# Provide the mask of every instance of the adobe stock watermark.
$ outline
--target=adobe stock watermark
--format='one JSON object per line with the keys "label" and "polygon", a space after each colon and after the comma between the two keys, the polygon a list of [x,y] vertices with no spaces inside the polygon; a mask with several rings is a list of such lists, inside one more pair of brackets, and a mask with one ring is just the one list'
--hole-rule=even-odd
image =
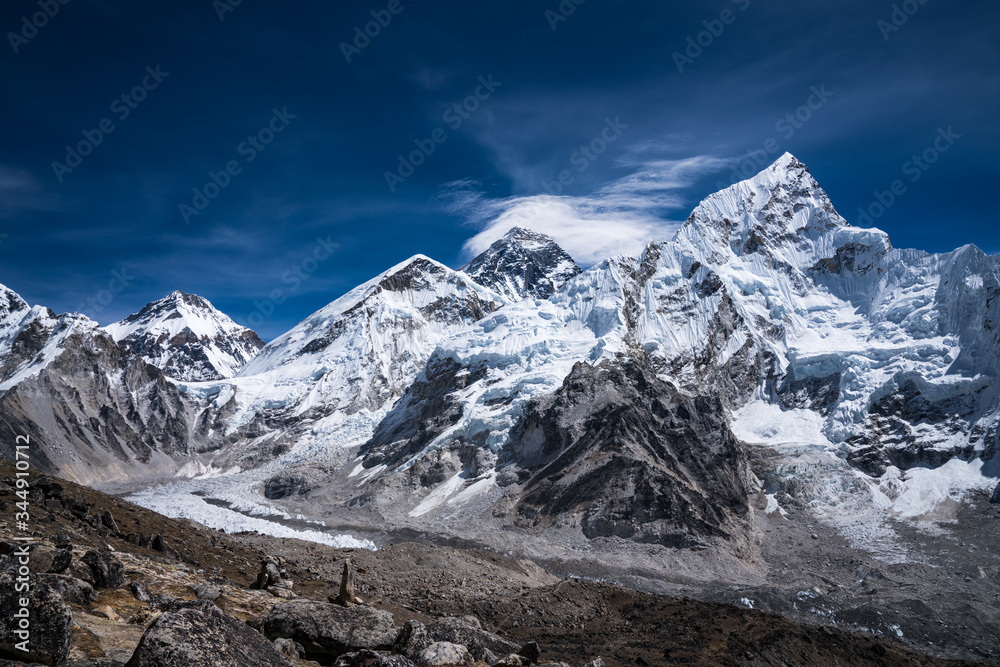
{"label": "adobe stock watermark", "polygon": [[[570,160],[571,165],[576,166],[576,173],[583,174],[630,126],[621,122],[619,115],[613,119],[605,118],[605,125],[597,136],[587,144],[583,145],[571,155]],[[560,195],[563,190],[574,182],[576,177],[571,169],[565,169],[560,172],[556,180],[552,182],[542,181],[543,186],[551,195]]]}
{"label": "adobe stock watermark", "polygon": [[[718,19],[706,19],[701,23],[706,29],[693,36],[688,36],[686,48],[683,52],[675,51],[672,56],[679,73],[683,74],[685,67],[691,65],[704,54],[705,50],[711,47],[723,34],[727,26],[732,25],[740,14],[729,8],[721,10]],[[744,12],[751,6],[751,0],[731,0],[738,8],[740,12]]]}
{"label": "adobe stock watermark", "polygon": [[388,28],[396,16],[402,13],[406,7],[401,0],[390,0],[384,9],[372,10],[370,14],[373,20],[367,22],[363,26],[359,25],[354,28],[353,40],[349,42],[342,41],[339,46],[348,64],[358,55],[372,44],[372,41],[380,36],[384,29]]}
{"label": "adobe stock watermark", "polygon": [[213,9],[215,10],[220,22],[224,22],[227,14],[235,11],[237,7],[242,4],[243,0],[213,0],[212,5]]}
{"label": "adobe stock watermark", "polygon": [[69,4],[70,0],[39,0],[38,5],[40,11],[22,17],[19,32],[8,32],[7,36],[15,54],[19,53],[21,47],[29,43],[59,12],[62,6]]}
{"label": "adobe stock watermark", "polygon": [[[938,128],[937,135],[931,145],[918,155],[914,155],[902,165],[901,170],[904,176],[908,176],[911,183],[915,183],[962,137],[950,126],[946,128]],[[880,191],[876,190],[873,194],[874,200],[867,206],[859,207],[858,212],[857,223],[870,227],[874,226],[876,220],[882,217],[909,189],[903,179],[897,179],[892,182],[887,191]]]}
{"label": "adobe stock watermark", "polygon": [[885,42],[888,42],[892,34],[899,31],[902,27],[906,25],[912,16],[914,16],[928,0],[905,0],[901,3],[892,5],[890,14],[888,20],[884,19],[879,19],[876,24],[882,35]]}
{"label": "adobe stock watermark", "polygon": [[737,182],[753,177],[773,161],[773,156],[783,151],[779,137],[787,141],[792,139],[828,102],[836,94],[824,84],[810,87],[808,96],[803,104],[778,119],[775,124],[775,130],[779,136],[768,137],[759,148],[749,150],[732,169],[729,182],[718,181],[716,185],[717,190],[721,190]]}
{"label": "adobe stock watermark", "polygon": [[130,275],[127,266],[122,266],[121,269],[110,271],[111,279],[107,282],[106,287],[100,290],[95,294],[87,298],[76,307],[76,312],[86,315],[99,315],[114,301],[115,297],[125,291],[128,286],[135,280],[135,275]]}
{"label": "adobe stock watermark", "polygon": [[[436,151],[439,146],[447,141],[449,137],[447,130],[441,126],[431,132],[428,138],[414,140],[415,149],[407,154],[398,154],[398,165],[395,171],[384,171],[384,177],[391,192],[395,192],[398,186],[404,184]],[[463,125],[503,84],[493,79],[493,73],[485,77],[478,77],[478,84],[472,94],[460,102],[453,105],[442,115],[442,121],[453,131],[459,130]]]}
{"label": "adobe stock watermark", "polygon": [[[34,539],[30,534],[30,485],[29,481],[30,455],[30,436],[18,435],[15,439],[14,449],[15,453],[15,505],[14,526],[22,535],[11,537],[18,544],[12,555],[17,564],[14,592],[20,595],[14,599],[14,609],[13,618],[7,623],[11,635],[20,641],[14,643],[15,650],[29,654],[29,643],[31,635],[30,595],[30,552]],[[4,532],[14,533],[13,529]]]}
{"label": "adobe stock watermark", "polygon": [[557,30],[560,24],[566,22],[576,11],[578,7],[584,4],[587,0],[562,0],[555,10],[546,10],[545,17],[554,33]]}
{"label": "adobe stock watermark", "polygon": [[235,152],[244,160],[231,159],[218,171],[210,170],[205,185],[192,189],[193,195],[190,203],[181,203],[178,207],[185,224],[190,224],[192,218],[198,216],[231,184],[233,179],[243,172],[243,164],[252,164],[276,138],[278,134],[282,133],[298,115],[289,113],[287,106],[281,109],[273,108],[271,117],[265,126],[249,136],[236,147]]}
{"label": "adobe stock watermark", "polygon": [[320,265],[328,260],[340,247],[338,243],[333,242],[329,234],[326,238],[318,237],[312,252],[301,261],[294,264],[282,274],[281,281],[287,288],[277,288],[271,291],[267,299],[260,301],[253,301],[254,311],[248,315],[245,321],[239,321],[236,323],[249,328],[256,328],[274,314],[278,306],[284,303],[290,295],[298,291],[304,282],[308,281],[318,269]]}
{"label": "adobe stock watermark", "polygon": [[[90,156],[98,146],[102,144],[106,136],[112,134],[117,128],[111,117],[105,117],[97,123],[97,128],[82,130],[82,140],[75,144],[65,146],[66,154],[62,162],[53,161],[51,166],[58,181],[62,183],[66,175],[70,174],[83,163],[84,158]],[[154,67],[147,66],[141,82],[130,90],[117,97],[110,105],[110,111],[120,121],[125,121],[138,106],[147,99],[150,93],[158,88],[171,73],[162,71],[160,64]]]}

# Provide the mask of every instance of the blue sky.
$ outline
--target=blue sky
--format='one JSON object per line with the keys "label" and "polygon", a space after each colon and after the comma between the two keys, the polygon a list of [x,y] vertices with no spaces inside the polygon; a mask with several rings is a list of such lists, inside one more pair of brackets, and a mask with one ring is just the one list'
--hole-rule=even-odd
{"label": "blue sky", "polygon": [[[251,321],[264,339],[271,339],[352,287],[417,252],[456,267],[514,222],[551,232],[585,263],[666,237],[703,197],[734,180],[734,170],[766,165],[787,149],[805,162],[851,223],[898,179],[906,190],[874,220],[898,246],[944,252],[969,242],[1000,253],[994,198],[1000,178],[1000,6],[993,2],[893,2],[720,0],[716,2],[584,0],[519,3],[400,0],[276,3],[193,0],[115,3],[98,0],[9,0],[1,10],[0,282],[56,312],[80,310],[105,325],[176,289],[201,294],[239,321]],[[926,150],[934,164],[914,165]]]}

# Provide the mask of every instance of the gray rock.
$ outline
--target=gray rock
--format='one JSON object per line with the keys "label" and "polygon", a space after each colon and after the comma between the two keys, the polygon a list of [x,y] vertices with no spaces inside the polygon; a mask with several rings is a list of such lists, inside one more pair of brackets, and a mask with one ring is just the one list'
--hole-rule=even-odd
{"label": "gray rock", "polygon": [[91,584],[71,576],[58,574],[42,574],[39,578],[46,583],[62,597],[64,601],[82,606],[86,606],[97,602],[98,594]]}
{"label": "gray rock", "polygon": [[284,638],[277,638],[273,643],[276,649],[285,657],[291,659],[297,659],[304,653],[304,649],[294,641]]}
{"label": "gray rock", "polygon": [[270,643],[244,623],[224,614],[211,603],[202,601],[175,612],[162,613],[147,629],[126,667],[290,667],[291,663]]}
{"label": "gray rock", "polygon": [[74,560],[66,570],[61,574],[64,574],[84,581],[93,586],[95,585],[95,580],[93,572],[90,567],[78,560]]}
{"label": "gray rock", "polygon": [[325,658],[319,662],[325,662],[330,656],[335,657],[345,653],[362,649],[377,650],[391,649],[400,629],[394,624],[392,615],[388,612],[361,605],[349,607],[307,600],[294,600],[275,604],[264,619],[264,634],[272,640],[281,637],[294,640],[303,646],[308,659]]}
{"label": "gray rock", "polygon": [[993,504],[1000,504],[1000,484],[998,484],[993,493],[990,502]]}
{"label": "gray rock", "polygon": [[541,653],[539,645],[534,641],[525,644],[518,652],[519,655],[528,659],[530,663],[536,663],[540,657]]}
{"label": "gray rock", "polygon": [[120,532],[114,518],[112,514],[109,510],[105,510],[102,515],[102,522],[105,527],[108,528],[111,533],[119,536]]}
{"label": "gray rock", "polygon": [[[15,656],[24,662],[56,665],[65,660],[69,652],[72,635],[72,612],[57,592],[40,577],[27,571],[28,591],[17,591],[18,579],[21,575],[17,556],[2,556],[0,560],[0,655]],[[27,614],[28,629],[21,628],[22,619],[18,618],[23,609]],[[27,639],[27,652],[21,651],[17,645]],[[21,607],[21,601],[26,601],[28,605]],[[27,636],[18,633],[27,632]]]}
{"label": "gray rock", "polygon": [[217,586],[206,584],[196,585],[191,587],[199,600],[215,601],[222,595],[221,589]]}
{"label": "gray rock", "polygon": [[138,601],[146,603],[153,601],[155,596],[140,582],[134,582],[130,584],[130,590],[133,595]]}
{"label": "gray rock", "polygon": [[70,549],[62,548],[57,548],[53,554],[53,560],[48,572],[52,574],[61,574],[65,572],[72,563],[72,552]]}
{"label": "gray rock", "polygon": [[97,589],[114,589],[125,585],[124,568],[119,559],[108,551],[89,550],[81,559],[91,570],[93,574],[93,583]]}
{"label": "gray rock", "polygon": [[414,667],[414,663],[405,657],[400,655],[393,655],[387,656],[368,650],[364,650],[354,653],[348,653],[340,656],[334,664],[335,667]]}
{"label": "gray rock", "polygon": [[605,667],[605,663],[601,657],[598,657],[593,660],[587,663],[583,667]]}
{"label": "gray rock", "polygon": [[432,644],[419,653],[415,661],[420,665],[439,666],[471,664],[476,661],[464,645],[440,641]]}
{"label": "gray rock", "polygon": [[427,630],[426,626],[418,621],[410,620],[405,623],[396,638],[392,646],[392,651],[412,659],[433,642]]}
{"label": "gray rock", "polygon": [[[481,623],[474,617],[467,616],[463,617],[448,617],[437,619],[427,626],[427,631],[434,642],[448,642],[465,646],[476,660],[488,662],[496,659],[496,657],[518,652],[521,647],[516,643],[502,638],[494,634],[481,629]],[[486,653],[496,654],[491,656]]]}

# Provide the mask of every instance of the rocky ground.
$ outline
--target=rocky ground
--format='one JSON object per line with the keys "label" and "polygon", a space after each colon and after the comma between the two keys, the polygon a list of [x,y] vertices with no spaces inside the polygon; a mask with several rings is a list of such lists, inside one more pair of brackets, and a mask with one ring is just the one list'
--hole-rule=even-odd
{"label": "rocky ground", "polygon": [[[524,665],[551,661],[583,666],[601,657],[606,665],[682,664],[701,665],[970,665],[918,654],[883,638],[798,622],[742,606],[647,594],[605,583],[560,578],[531,561],[482,550],[400,543],[375,551],[340,549],[253,534],[227,535],[187,521],[171,520],[111,496],[59,480],[32,478],[31,522],[36,544],[30,558],[36,608],[32,618],[37,664],[84,666],[304,665],[313,664],[363,665],[458,664]],[[24,665],[11,643],[16,555],[0,556],[3,616],[0,620],[0,665]],[[0,552],[15,552],[14,508],[13,468],[4,462],[0,466]],[[345,608],[329,601],[340,593],[341,574],[347,558],[352,561],[355,593],[364,603]]]}

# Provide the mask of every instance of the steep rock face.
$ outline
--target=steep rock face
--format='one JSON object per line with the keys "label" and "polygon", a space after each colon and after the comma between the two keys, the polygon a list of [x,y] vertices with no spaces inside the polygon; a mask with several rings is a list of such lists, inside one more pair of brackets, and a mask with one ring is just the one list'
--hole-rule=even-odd
{"label": "steep rock face", "polygon": [[726,413],[719,398],[688,398],[657,377],[643,360],[605,361],[595,366],[578,363],[557,392],[531,402],[500,455],[500,468],[506,480],[524,479],[517,510],[531,525],[578,523],[587,538],[614,536],[678,548],[693,546],[713,537],[730,538],[748,529],[748,502],[750,473],[745,452],[728,427]]}
{"label": "steep rock face", "polygon": [[233,377],[265,346],[255,332],[237,324],[201,297],[177,291],[164,298],[148,304],[141,311],[105,328],[120,345],[140,356],[172,378],[184,381],[196,381],[215,380]]}
{"label": "steep rock face", "polygon": [[548,236],[514,226],[505,236],[461,269],[478,283],[494,290],[511,301],[527,298],[547,299],[570,279],[580,274],[582,270],[569,255]]}
{"label": "steep rock face", "polygon": [[79,315],[54,316],[49,310],[19,308],[20,319],[0,333],[4,353],[0,376],[0,455],[13,461],[16,436],[30,437],[32,467],[88,484],[170,475],[182,464],[174,461],[185,458],[193,451],[193,421],[189,406],[180,392],[160,371],[121,347],[95,323]]}

